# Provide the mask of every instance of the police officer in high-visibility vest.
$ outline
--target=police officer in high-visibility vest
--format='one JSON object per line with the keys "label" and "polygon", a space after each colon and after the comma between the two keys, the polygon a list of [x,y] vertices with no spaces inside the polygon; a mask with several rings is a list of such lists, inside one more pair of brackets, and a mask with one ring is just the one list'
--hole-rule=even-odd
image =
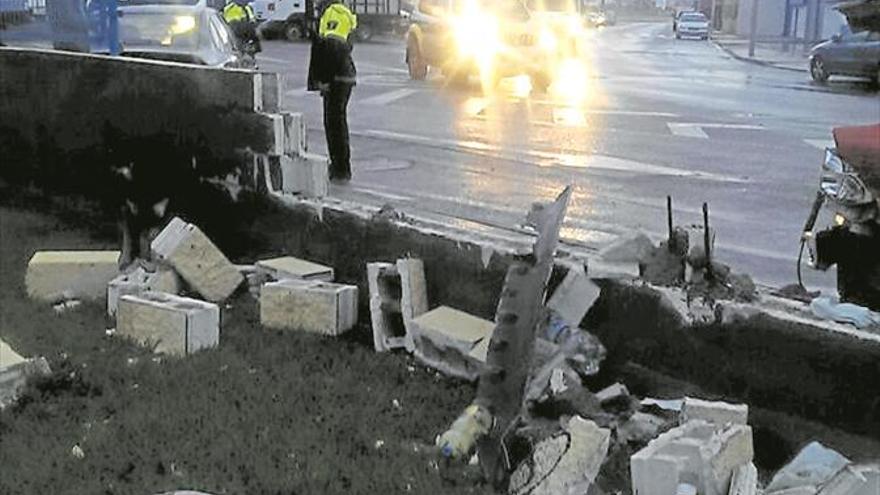
{"label": "police officer in high-visibility vest", "polygon": [[323,99],[325,133],[330,159],[330,179],[335,182],[348,182],[351,177],[349,134],[347,119],[347,107],[352,88],[356,83],[356,69],[351,55],[352,47],[349,37],[357,26],[356,16],[338,0],[330,0],[324,8],[319,22],[317,38],[313,40],[308,79],[308,90],[313,91],[320,91]]}
{"label": "police officer in high-visibility vest", "polygon": [[251,0],[231,0],[224,8],[222,14],[224,19],[236,35],[241,49],[251,54],[257,53],[261,51],[261,44],[256,31],[256,16],[254,10],[250,4]]}

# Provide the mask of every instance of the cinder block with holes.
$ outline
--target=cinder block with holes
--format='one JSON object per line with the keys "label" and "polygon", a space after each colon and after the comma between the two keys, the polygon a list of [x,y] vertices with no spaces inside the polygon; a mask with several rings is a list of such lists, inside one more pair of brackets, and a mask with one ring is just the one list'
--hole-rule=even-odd
{"label": "cinder block with holes", "polygon": [[143,345],[154,346],[155,352],[181,356],[193,353],[199,350],[218,346],[219,340],[220,310],[216,304],[194,299],[158,292],[149,291],[136,295],[125,295],[120,298],[117,311],[117,333],[132,339]]}
{"label": "cinder block with holes", "polygon": [[412,353],[414,346],[411,331],[412,320],[428,310],[426,281],[423,260],[412,258],[398,259],[397,264],[383,263],[368,263],[368,283],[370,291],[370,305],[375,349],[380,352],[403,347]]}
{"label": "cinder block with holes", "polygon": [[98,251],[73,250],[69,251],[38,251],[29,260],[25,279],[25,283],[28,296],[34,299],[45,301],[73,298],[92,300],[102,300],[106,295],[107,284],[118,275],[119,269],[118,265],[119,251]]}
{"label": "cinder block with holes", "polygon": [[348,285],[317,281],[308,281],[290,279],[263,284],[260,293],[260,318],[263,325],[270,328],[305,331],[327,335],[340,335],[354,327],[357,322],[357,287]]}
{"label": "cinder block with holes", "polygon": [[121,274],[107,284],[107,312],[111,318],[116,316],[119,298],[124,295],[136,295],[148,291],[162,292],[176,295],[181,290],[181,282],[178,276],[173,270],[166,268],[160,268],[154,272],[149,272],[139,267],[129,273]]}
{"label": "cinder block with holes", "polygon": [[414,343],[414,355],[424,363],[449,375],[469,380],[476,380],[485,364],[489,343],[496,324],[450,307],[441,306],[413,319],[411,332]]}
{"label": "cinder block with holes", "polygon": [[152,251],[158,260],[171,266],[188,285],[208,301],[219,302],[228,298],[243,281],[243,276],[239,271],[197,226],[185,222],[176,216],[152,242]]}

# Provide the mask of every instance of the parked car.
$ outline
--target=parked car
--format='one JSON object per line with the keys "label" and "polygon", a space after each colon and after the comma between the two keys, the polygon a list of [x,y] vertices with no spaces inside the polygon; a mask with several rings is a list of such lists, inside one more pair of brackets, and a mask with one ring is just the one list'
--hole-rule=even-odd
{"label": "parked car", "polygon": [[676,40],[686,37],[698,38],[704,40],[709,39],[709,22],[706,16],[700,12],[681,12],[674,23],[674,31]]}
{"label": "parked car", "polygon": [[204,0],[191,4],[166,2],[150,4],[142,1],[119,3],[119,36],[122,56],[179,62],[229,68],[253,68],[254,62],[253,57],[245,53],[237,43],[234,35],[217,10],[208,6]]}
{"label": "parked car", "polygon": [[811,78],[818,83],[824,83],[833,75],[840,75],[862,77],[866,77],[877,83],[880,78],[880,32],[865,31],[854,33],[836,34],[829,40],[813,47],[810,53],[809,63]]}
{"label": "parked car", "polygon": [[[261,23],[261,32],[269,36],[280,35],[291,41],[297,41],[312,35],[319,16],[318,10],[320,2],[316,0],[255,0],[253,5],[257,18]],[[358,25],[353,37],[359,41],[369,41],[375,34],[396,32],[405,23],[402,14],[406,7],[401,0],[344,0],[343,3],[358,17]]]}

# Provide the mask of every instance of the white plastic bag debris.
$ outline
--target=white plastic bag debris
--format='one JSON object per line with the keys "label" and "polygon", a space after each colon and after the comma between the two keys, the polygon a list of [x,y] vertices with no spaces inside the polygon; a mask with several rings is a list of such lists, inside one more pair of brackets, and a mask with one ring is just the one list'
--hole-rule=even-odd
{"label": "white plastic bag debris", "polygon": [[880,325],[880,313],[874,312],[865,307],[850,303],[841,303],[838,297],[834,296],[823,296],[814,299],[810,305],[813,314],[819,318],[838,322],[852,324],[861,329],[874,325]]}

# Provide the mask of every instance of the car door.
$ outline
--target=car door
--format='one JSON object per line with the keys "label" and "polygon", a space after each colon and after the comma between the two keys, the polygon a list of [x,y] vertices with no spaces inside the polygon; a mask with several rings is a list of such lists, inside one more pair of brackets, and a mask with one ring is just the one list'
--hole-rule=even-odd
{"label": "car door", "polygon": [[837,45],[838,50],[835,63],[835,72],[848,75],[860,74],[860,67],[859,54],[862,46],[866,41],[869,33],[865,31],[845,35]]}
{"label": "car door", "polygon": [[231,30],[225,22],[220,18],[218,14],[209,15],[209,30],[211,34],[213,56],[216,57],[217,64],[229,67],[239,67],[241,58],[236,46],[234,36]]}
{"label": "car door", "polygon": [[858,73],[869,76],[876,77],[880,68],[880,32],[869,32],[866,37],[865,41],[860,44],[856,50],[856,59],[854,62]]}

